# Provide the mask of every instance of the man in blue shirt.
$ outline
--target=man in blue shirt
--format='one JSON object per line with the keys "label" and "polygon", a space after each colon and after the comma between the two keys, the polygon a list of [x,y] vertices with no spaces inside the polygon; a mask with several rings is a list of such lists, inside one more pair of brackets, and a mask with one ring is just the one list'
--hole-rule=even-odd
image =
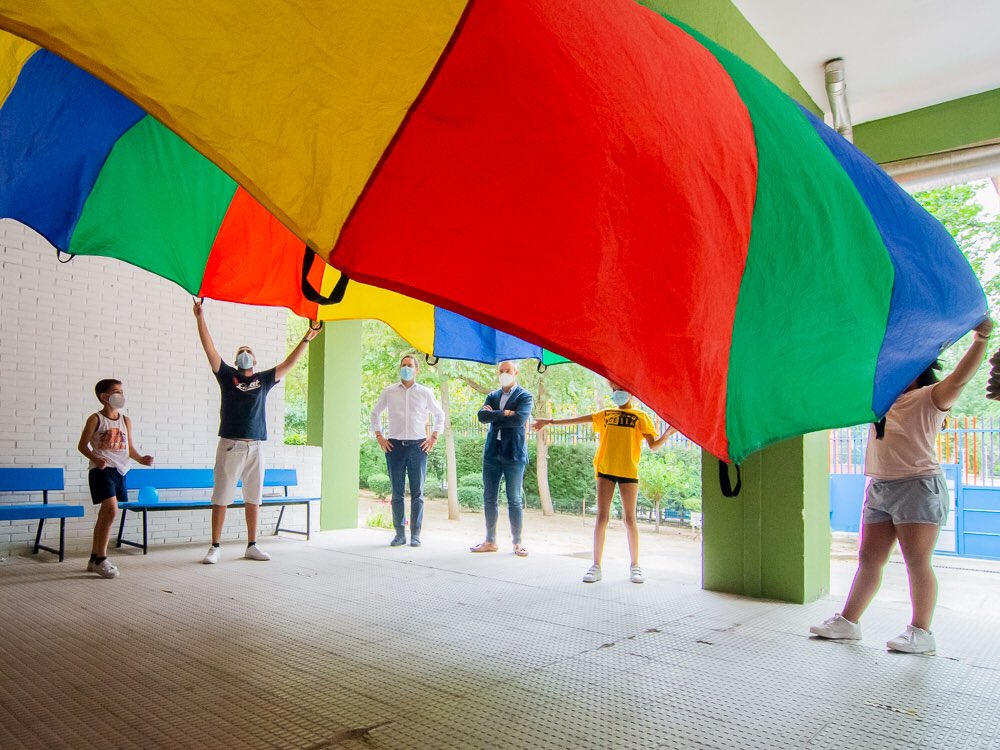
{"label": "man in blue shirt", "polygon": [[227,508],[234,500],[237,482],[242,481],[248,540],[245,558],[266,562],[271,556],[256,546],[256,540],[265,466],[262,443],[267,439],[265,406],[268,393],[296,363],[305,351],[307,345],[319,332],[311,328],[283,362],[268,370],[255,373],[256,359],[250,347],[242,346],[237,349],[234,368],[223,361],[214,344],[204,319],[201,301],[195,301],[194,310],[200,339],[221,391],[219,440],[213,476],[214,482],[212,501],[212,545],[201,562],[208,564],[218,563],[220,556],[220,542]]}
{"label": "man in blue shirt", "polygon": [[515,382],[519,370],[515,362],[505,361],[498,364],[498,379],[501,387],[488,395],[478,414],[479,421],[490,425],[484,448],[483,462],[484,506],[487,539],[470,550],[477,553],[497,551],[496,536],[499,485],[501,478],[505,479],[509,521],[512,535],[514,555],[525,557],[529,554],[522,543],[523,500],[522,489],[524,472],[528,461],[526,441],[526,427],[533,408],[533,395]]}

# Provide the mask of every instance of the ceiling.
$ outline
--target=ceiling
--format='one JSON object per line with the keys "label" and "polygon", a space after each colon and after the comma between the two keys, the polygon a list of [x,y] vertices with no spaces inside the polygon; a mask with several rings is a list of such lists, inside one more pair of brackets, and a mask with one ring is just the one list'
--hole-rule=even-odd
{"label": "ceiling", "polygon": [[857,124],[990,90],[1000,88],[1000,0],[829,0],[732,0],[736,6],[797,78],[816,103],[826,112],[830,111],[825,89],[823,63],[840,56],[845,60],[848,104],[853,122]]}

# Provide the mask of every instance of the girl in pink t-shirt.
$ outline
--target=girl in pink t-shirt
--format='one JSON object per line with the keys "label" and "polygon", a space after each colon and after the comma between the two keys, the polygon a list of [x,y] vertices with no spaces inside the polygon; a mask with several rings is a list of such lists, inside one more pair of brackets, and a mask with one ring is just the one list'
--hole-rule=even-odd
{"label": "girl in pink t-shirt", "polygon": [[975,328],[974,341],[953,372],[938,383],[934,371],[941,367],[936,363],[919,376],[896,401],[882,420],[870,430],[864,473],[871,478],[864,505],[859,564],[844,610],[809,630],[820,638],[853,640],[861,638],[859,620],[880,587],[883,569],[897,539],[902,551],[910,585],[912,620],[903,633],[887,642],[888,650],[912,653],[934,654],[936,647],[935,637],[929,629],[937,598],[937,581],[931,565],[932,555],[949,507],[948,491],[936,456],[936,438],[949,411],[982,362],[993,323],[988,317]]}

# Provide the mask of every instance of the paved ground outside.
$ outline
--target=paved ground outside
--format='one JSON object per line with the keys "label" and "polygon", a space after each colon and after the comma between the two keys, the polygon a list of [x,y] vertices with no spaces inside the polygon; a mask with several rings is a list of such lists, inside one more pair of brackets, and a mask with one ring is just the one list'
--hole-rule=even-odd
{"label": "paved ground outside", "polygon": [[482,538],[481,516],[469,514],[447,522],[443,502],[429,503],[422,548],[388,548],[391,532],[363,528],[319,534],[310,542],[287,538],[261,540],[275,558],[266,563],[243,560],[240,543],[226,543],[220,565],[200,565],[204,545],[154,548],[146,557],[132,550],[114,553],[123,575],[109,582],[84,574],[85,559],[12,558],[0,565],[0,748],[283,748],[307,750],[370,748],[1000,748],[1000,653],[996,566],[955,559],[941,561],[942,599],[937,619],[938,657],[887,654],[884,644],[908,619],[903,566],[891,564],[884,591],[864,620],[865,638],[857,644],[812,640],[806,629],[837,609],[854,568],[840,540],[833,578],[836,595],[805,607],[703,592],[699,586],[699,544],[689,530],[642,531],[644,585],[629,584],[623,532],[618,523],[610,530],[603,582],[587,586],[578,580],[589,565],[591,521],[527,514],[525,560],[507,552],[473,556],[466,548]]}

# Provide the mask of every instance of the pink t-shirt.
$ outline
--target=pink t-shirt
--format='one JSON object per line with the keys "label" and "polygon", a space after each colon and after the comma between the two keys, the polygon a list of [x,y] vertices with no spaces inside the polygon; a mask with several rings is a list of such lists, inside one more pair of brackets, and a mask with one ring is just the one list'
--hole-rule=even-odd
{"label": "pink t-shirt", "polygon": [[935,449],[937,435],[943,425],[947,412],[939,409],[935,406],[931,397],[933,386],[926,386],[902,394],[887,413],[884,437],[877,441],[874,425],[870,430],[865,462],[865,474],[875,479],[898,479],[934,475],[940,472]]}

